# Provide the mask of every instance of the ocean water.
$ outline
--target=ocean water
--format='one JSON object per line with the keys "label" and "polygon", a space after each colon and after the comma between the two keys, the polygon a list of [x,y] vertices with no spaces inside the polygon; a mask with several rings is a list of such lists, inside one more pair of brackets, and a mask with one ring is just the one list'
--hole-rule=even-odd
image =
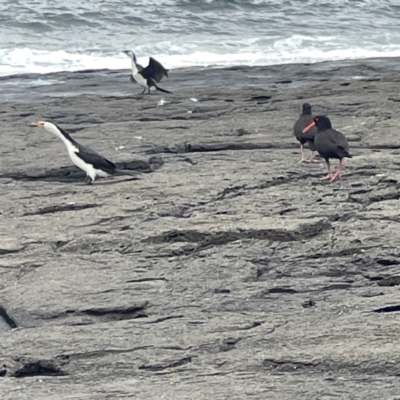
{"label": "ocean water", "polygon": [[71,0],[0,0],[0,76],[20,74],[105,69],[117,70],[130,68],[130,61],[121,51],[127,49],[133,50],[137,55],[139,62],[147,65],[149,55],[155,57],[168,69],[188,67],[224,67],[236,65],[271,65],[380,57],[400,57],[400,0],[308,0],[160,0],[156,1],[142,0],[89,0],[85,1]]}

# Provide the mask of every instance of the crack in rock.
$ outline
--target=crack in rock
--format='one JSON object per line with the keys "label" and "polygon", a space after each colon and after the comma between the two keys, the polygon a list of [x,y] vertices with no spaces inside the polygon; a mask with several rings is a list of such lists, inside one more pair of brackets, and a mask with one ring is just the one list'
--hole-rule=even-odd
{"label": "crack in rock", "polygon": [[153,281],[163,281],[168,282],[169,280],[163,277],[151,277],[149,278],[142,278],[134,279],[126,281],[126,283],[137,283]]}
{"label": "crack in rock", "polygon": [[373,312],[380,313],[387,313],[396,312],[400,311],[400,305],[392,305],[394,306],[389,306],[376,309],[372,310]]}
{"label": "crack in rock", "polygon": [[36,361],[38,362],[29,363],[25,365],[20,369],[16,371],[13,376],[18,378],[35,376],[42,375],[66,375],[59,368],[54,366],[51,362],[45,361]]}
{"label": "crack in rock", "polygon": [[273,294],[294,294],[299,292],[291,288],[278,287],[274,287],[274,288],[264,290],[262,293],[262,295]]}
{"label": "crack in rock", "polygon": [[62,370],[60,365],[63,365],[69,362],[69,361],[58,362],[54,360],[34,360],[23,357],[17,357],[3,364],[3,369],[0,369],[0,376],[6,376],[18,378],[21,378],[37,376],[61,376],[68,374]]}
{"label": "crack in rock", "polygon": [[165,364],[160,364],[146,365],[144,364],[138,367],[139,370],[145,370],[154,371],[152,372],[161,371],[170,368],[174,368],[182,366],[186,364],[191,363],[193,357],[189,356],[188,356],[172,362]]}
{"label": "crack in rock", "polygon": [[234,143],[236,142],[226,143],[209,143],[205,144],[184,142],[169,146],[156,146],[146,151],[147,154],[174,153],[184,153],[207,152],[215,152],[233,150],[233,151],[252,150],[279,149],[294,149],[294,146],[292,144],[284,145],[286,144],[263,143],[242,142]]}
{"label": "crack in rock", "polygon": [[[216,246],[224,245],[237,240],[270,240],[269,246],[274,242],[285,242],[306,240],[316,236],[333,226],[327,219],[319,218],[311,218],[304,220],[289,219],[265,217],[259,217],[253,220],[250,217],[246,220],[236,220],[234,216],[226,215],[218,215],[219,221],[216,217],[209,221],[202,221],[197,230],[193,229],[176,229],[143,239],[142,242],[156,244],[187,242],[187,244],[177,249],[176,248],[164,253],[158,252],[155,257],[165,257],[191,255],[206,249]],[[191,227],[195,224],[193,220],[189,219],[185,219],[181,222]],[[230,225],[231,230],[225,231],[217,231],[222,228]]]}
{"label": "crack in rock", "polygon": [[91,208],[95,208],[101,206],[98,204],[84,204],[80,205],[76,204],[67,204],[63,205],[58,205],[48,206],[37,210],[24,213],[23,216],[41,215],[59,212],[70,211],[75,211],[87,209]]}
{"label": "crack in rock", "polygon": [[328,258],[341,257],[352,256],[356,254],[362,253],[368,250],[379,248],[381,248],[381,246],[362,246],[358,247],[354,247],[345,249],[338,251],[329,251],[325,253],[316,253],[308,256],[305,258],[310,259]]}
{"label": "crack in rock", "polygon": [[396,286],[400,285],[400,276],[392,276],[390,277],[384,278],[380,280],[377,282],[378,286],[387,287]]}
{"label": "crack in rock", "polygon": [[400,199],[400,184],[390,185],[394,182],[387,181],[381,182],[384,184],[374,189],[362,189],[349,193],[348,201],[355,202],[360,204],[367,205],[374,203],[390,200],[396,200]]}
{"label": "crack in rock", "polygon": [[224,200],[228,195],[232,195],[228,198],[232,198],[240,196],[245,195],[244,191],[259,190],[265,189],[286,184],[291,183],[295,180],[316,178],[320,176],[316,174],[302,174],[304,175],[288,177],[282,176],[276,177],[271,180],[267,181],[263,183],[251,186],[245,184],[226,188],[221,191],[212,201],[217,201]]}
{"label": "crack in rock", "polygon": [[28,245],[24,245],[24,246],[16,248],[10,248],[8,249],[4,248],[0,248],[0,255],[3,255],[17,253],[24,250],[28,247]]}
{"label": "crack in rock", "polygon": [[342,290],[352,288],[352,285],[350,284],[342,284],[338,283],[340,284],[334,284],[322,287],[320,290],[316,290],[319,291]]}
{"label": "crack in rock", "polygon": [[13,319],[7,312],[3,306],[0,306],[0,315],[9,326],[12,329],[14,329],[18,327],[16,323]]}
{"label": "crack in rock", "polygon": [[163,243],[190,242],[200,243],[201,246],[209,246],[222,245],[234,241],[242,239],[250,239],[269,240],[282,242],[291,241],[299,241],[317,236],[326,229],[331,228],[331,224],[326,220],[319,220],[318,222],[309,224],[299,225],[297,229],[291,230],[283,228],[247,229],[242,229],[238,227],[237,230],[223,231],[212,233],[204,231],[194,230],[172,230],[159,235],[146,238],[141,242],[159,244]]}
{"label": "crack in rock", "polygon": [[396,265],[400,264],[400,260],[396,258],[379,258],[381,259],[377,259],[376,262],[381,265],[386,266]]}
{"label": "crack in rock", "polygon": [[121,254],[140,252],[142,250],[137,250],[129,239],[119,240],[104,240],[103,234],[101,238],[82,238],[69,241],[62,241],[60,240],[51,244],[54,250],[63,253],[74,253],[85,254],[104,253],[117,252]]}
{"label": "crack in rock", "polygon": [[154,324],[163,322],[168,320],[175,319],[179,319],[184,317],[184,315],[173,315],[164,317],[151,321],[147,322],[150,324]]}
{"label": "crack in rock", "polygon": [[95,318],[101,322],[117,321],[141,318],[146,318],[149,316],[144,312],[148,305],[148,302],[146,302],[141,305],[136,305],[129,307],[101,308],[93,308],[82,310],[74,310],[70,309],[60,314],[48,317],[52,319],[57,318],[65,318],[70,315],[79,316],[90,316]]}
{"label": "crack in rock", "polygon": [[[238,338],[230,338],[224,339],[219,347],[219,351],[223,352],[227,352],[235,348],[237,343],[243,339],[240,337]],[[250,329],[252,328],[247,328]]]}
{"label": "crack in rock", "polygon": [[268,359],[264,359],[262,363],[263,367],[271,371],[282,372],[291,372],[298,371],[301,369],[308,369],[317,367],[320,364],[317,362],[306,362],[290,361],[282,360]]}
{"label": "crack in rock", "polygon": [[58,356],[55,358],[61,361],[67,360],[66,361],[82,359],[88,359],[93,358],[104,357],[104,355],[123,354],[127,354],[132,353],[138,351],[152,349],[154,346],[139,346],[134,348],[122,349],[104,349],[96,351],[89,351],[64,354]]}

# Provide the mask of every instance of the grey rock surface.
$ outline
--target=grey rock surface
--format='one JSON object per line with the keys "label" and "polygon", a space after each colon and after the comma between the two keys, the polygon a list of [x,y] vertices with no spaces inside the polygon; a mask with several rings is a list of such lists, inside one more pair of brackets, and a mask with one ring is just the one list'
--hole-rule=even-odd
{"label": "grey rock surface", "polygon": [[[400,79],[396,76],[363,80],[334,80],[292,87],[269,89],[253,86],[219,87],[224,71],[212,71],[213,80],[205,87],[174,87],[173,73],[163,86],[176,92],[172,95],[125,96],[77,95],[81,82],[65,85],[57,97],[51,96],[35,101],[7,101],[1,106],[0,239],[0,386],[2,399],[312,399],[399,399],[400,348],[399,343],[400,186],[399,99]],[[310,165],[298,164],[301,155],[291,129],[305,101],[312,104],[314,113],[329,115],[334,127],[347,135],[354,158],[345,162],[342,181],[330,183],[319,179],[326,173],[323,160]],[[122,167],[141,171],[139,181],[116,175],[85,186],[83,173],[72,166],[62,143],[46,131],[28,127],[31,120],[53,120],[80,142],[93,148]],[[130,85],[133,94],[140,88]],[[298,74],[306,75],[306,65]]]}

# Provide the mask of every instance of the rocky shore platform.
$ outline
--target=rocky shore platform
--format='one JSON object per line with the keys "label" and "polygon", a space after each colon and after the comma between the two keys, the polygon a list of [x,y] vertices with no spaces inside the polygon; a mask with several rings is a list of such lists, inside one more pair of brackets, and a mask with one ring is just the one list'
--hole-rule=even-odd
{"label": "rocky shore platform", "polygon": [[[35,84],[39,77],[11,77],[0,81],[4,95],[0,113],[0,391],[2,399],[248,399],[400,399],[400,294],[400,76],[398,60],[371,60],[354,63],[174,71],[159,85],[175,93],[140,95],[141,87],[129,83],[129,71],[109,71],[53,74],[50,85]],[[291,130],[304,102],[312,103],[314,113],[328,115],[334,127],[346,135],[354,158],[345,160],[342,181],[331,182],[319,179],[327,172],[323,160],[310,164],[299,164],[300,150]],[[72,165],[62,142],[43,129],[29,127],[32,120],[52,120],[70,133],[79,143],[90,146],[122,168],[138,170],[140,179],[120,175],[96,180],[93,185],[84,185],[84,174]]]}

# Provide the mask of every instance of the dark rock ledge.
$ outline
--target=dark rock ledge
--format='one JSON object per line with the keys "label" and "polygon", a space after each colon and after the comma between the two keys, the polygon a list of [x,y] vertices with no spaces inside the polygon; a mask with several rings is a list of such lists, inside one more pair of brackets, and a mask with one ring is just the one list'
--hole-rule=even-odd
{"label": "dark rock ledge", "polygon": [[[400,261],[400,176],[398,78],[368,76],[368,82],[326,77],[325,81],[294,85],[299,75],[274,77],[280,88],[265,87],[261,68],[259,87],[238,86],[249,69],[230,70],[227,77],[237,83],[226,88],[216,70],[210,73],[210,86],[176,87],[172,76],[168,83],[174,92],[163,106],[158,105],[161,96],[92,95],[50,97],[30,102],[2,103],[0,193],[0,386],[3,399],[244,399],[317,399],[327,398],[394,399],[399,397],[400,349],[398,342],[400,327],[399,267]],[[310,101],[316,112],[329,115],[335,127],[347,135],[355,158],[345,161],[343,181],[331,183],[319,180],[326,171],[322,160],[312,165],[299,164],[299,148],[292,135],[292,126],[304,101]],[[84,186],[82,173],[71,166],[62,144],[46,132],[28,128],[32,119],[52,118],[81,142],[91,146],[124,168],[139,170],[140,180],[119,175]],[[306,66],[297,72],[307,76]],[[79,86],[65,90],[79,92]]]}

